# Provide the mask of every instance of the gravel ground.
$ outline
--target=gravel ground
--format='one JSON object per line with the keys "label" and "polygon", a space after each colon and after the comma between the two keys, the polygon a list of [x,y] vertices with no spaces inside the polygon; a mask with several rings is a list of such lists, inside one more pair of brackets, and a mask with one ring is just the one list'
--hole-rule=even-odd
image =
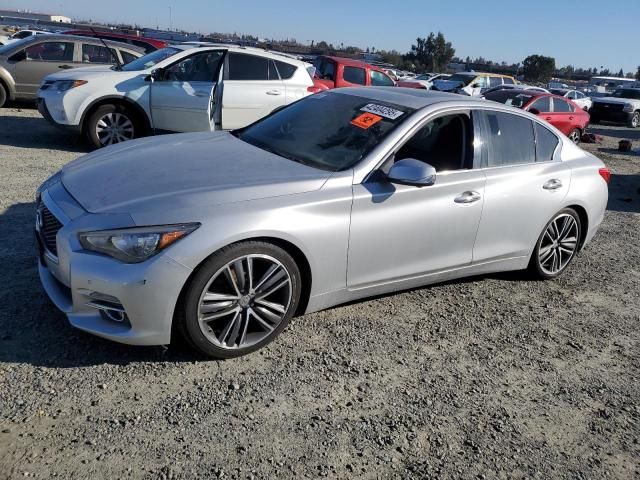
{"label": "gravel ground", "polygon": [[[0,226],[6,237],[0,248],[0,440],[0,478],[319,478],[631,478],[640,476],[640,304],[640,130],[598,126],[594,131],[607,136],[604,145],[589,145],[613,170],[608,213],[597,237],[559,280],[547,282],[524,281],[517,275],[496,275],[453,282],[356,303],[295,319],[283,335],[263,351],[227,362],[206,361],[180,349],[129,347],[107,342],[72,329],[47,299],[38,282],[32,241],[33,193],[39,182],[86,149],[76,138],[53,129],[31,108],[0,109]],[[613,150],[620,138],[635,138],[634,153],[622,156]]]}

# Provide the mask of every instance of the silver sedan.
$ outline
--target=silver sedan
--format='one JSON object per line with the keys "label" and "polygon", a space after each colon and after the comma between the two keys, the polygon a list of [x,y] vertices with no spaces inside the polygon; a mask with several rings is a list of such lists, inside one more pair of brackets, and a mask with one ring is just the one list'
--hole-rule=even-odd
{"label": "silver sedan", "polygon": [[41,280],[48,295],[76,328],[119,342],[141,345],[169,344],[173,335],[182,334],[196,350],[217,358],[235,357],[259,349],[275,338],[296,314],[308,313],[365,297],[482,273],[526,269],[535,277],[549,280],[561,274],[595,234],[606,209],[610,173],[600,160],[571,143],[561,133],[531,114],[514,108],[448,94],[397,88],[343,88],[316,94],[287,107],[242,130],[145,138],[94,152],[69,164],[38,188],[36,225]]}

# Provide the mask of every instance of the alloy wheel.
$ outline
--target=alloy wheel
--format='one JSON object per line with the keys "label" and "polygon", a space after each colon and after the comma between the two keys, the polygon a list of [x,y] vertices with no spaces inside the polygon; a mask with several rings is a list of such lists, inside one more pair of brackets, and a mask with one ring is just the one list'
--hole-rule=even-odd
{"label": "alloy wheel", "polygon": [[134,127],[132,121],[125,115],[121,113],[113,112],[112,113],[108,113],[101,117],[96,124],[96,134],[102,146],[110,145],[133,139],[135,136]]}
{"label": "alloy wheel", "polygon": [[247,348],[260,342],[270,335],[282,321],[290,307],[292,299],[292,283],[290,274],[281,262],[269,255],[252,254],[242,256],[229,262],[214,274],[204,288],[199,300],[198,309],[198,324],[203,335],[216,346],[226,349],[236,349]]}
{"label": "alloy wheel", "polygon": [[633,115],[631,123],[634,128],[638,127],[639,124],[640,126],[640,113],[637,112]]}
{"label": "alloy wheel", "polygon": [[580,133],[578,130],[574,130],[570,133],[569,137],[572,142],[577,145],[578,144],[580,143]]}
{"label": "alloy wheel", "polygon": [[544,233],[538,249],[538,259],[540,267],[544,273],[551,275],[555,275],[562,271],[568,264],[576,252],[578,245],[579,227],[575,218],[567,212],[559,215],[550,222]]}

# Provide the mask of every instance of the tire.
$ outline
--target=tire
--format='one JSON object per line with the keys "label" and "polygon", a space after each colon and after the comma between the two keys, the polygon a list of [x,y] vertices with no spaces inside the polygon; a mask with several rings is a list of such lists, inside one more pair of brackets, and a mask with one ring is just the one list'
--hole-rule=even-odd
{"label": "tire", "polygon": [[6,102],[7,98],[7,92],[5,87],[1,81],[0,83],[0,108],[2,108]]}
{"label": "tire", "polygon": [[576,145],[580,144],[581,139],[581,131],[578,129],[574,129],[569,133],[568,138]]}
{"label": "tire", "polygon": [[287,326],[297,309],[302,291],[300,271],[293,258],[283,249],[270,243],[255,241],[247,241],[228,246],[215,253],[201,265],[187,286],[176,316],[177,330],[194,349],[207,356],[220,359],[235,358],[255,351],[265,346],[278,336]]}
{"label": "tire", "polygon": [[637,128],[640,124],[640,110],[634,112],[628,122],[627,126],[631,128]]}
{"label": "tire", "polygon": [[[560,211],[546,224],[535,245],[528,267],[528,271],[534,278],[546,280],[555,278],[564,272],[575,257],[579,249],[582,226],[578,215],[573,209],[567,208]],[[556,236],[556,231],[561,234]],[[561,240],[557,241],[558,236]]]}
{"label": "tire", "polygon": [[[122,105],[106,104],[100,106],[88,117],[83,126],[83,133],[92,147],[99,148],[110,145],[133,139],[143,135],[143,129],[142,124],[137,115],[132,109]],[[110,137],[108,132],[100,136],[97,130],[101,128],[107,132],[115,126],[116,130]]]}

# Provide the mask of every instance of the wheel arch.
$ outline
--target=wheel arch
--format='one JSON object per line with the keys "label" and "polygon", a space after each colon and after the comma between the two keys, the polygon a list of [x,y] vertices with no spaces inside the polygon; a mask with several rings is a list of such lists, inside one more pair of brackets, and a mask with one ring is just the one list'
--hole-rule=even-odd
{"label": "wheel arch", "polygon": [[206,261],[222,249],[232,245],[252,241],[256,241],[268,243],[279,247],[292,256],[298,267],[302,278],[301,295],[297,310],[294,315],[297,316],[305,313],[310,297],[312,282],[312,272],[310,263],[307,257],[300,247],[290,241],[279,237],[271,236],[253,236],[234,241],[217,249],[202,259],[199,263],[193,270],[183,285],[175,305],[172,326],[172,338],[174,338],[176,325],[176,317],[181,311],[180,307],[184,301],[187,289],[194,277]]}
{"label": "wheel arch", "polygon": [[84,130],[85,122],[98,107],[111,104],[116,105],[122,105],[128,108],[132,108],[144,123],[145,132],[149,132],[152,127],[151,122],[145,110],[136,102],[125,97],[119,96],[109,96],[105,97],[102,97],[91,102],[81,115],[80,125]]}
{"label": "wheel arch", "polygon": [[7,100],[15,100],[15,84],[12,80],[11,76],[5,69],[0,66],[0,84],[5,88],[7,96]]}
{"label": "wheel arch", "polygon": [[573,209],[577,214],[580,220],[581,227],[580,232],[580,237],[579,242],[578,251],[582,250],[589,230],[589,219],[587,211],[584,207],[578,204],[571,204],[564,208]]}

